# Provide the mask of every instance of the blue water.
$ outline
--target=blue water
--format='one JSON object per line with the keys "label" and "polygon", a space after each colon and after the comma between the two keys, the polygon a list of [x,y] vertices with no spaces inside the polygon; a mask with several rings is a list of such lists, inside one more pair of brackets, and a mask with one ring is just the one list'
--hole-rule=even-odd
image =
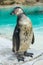
{"label": "blue water", "polygon": [[[43,7],[24,7],[24,10],[27,16],[30,17],[31,20],[33,25],[35,26],[40,25],[42,25],[43,23],[43,13],[37,13],[37,11],[43,11]],[[13,8],[4,8],[0,9],[0,25],[4,24],[2,25],[10,24],[14,24],[15,25],[17,20],[17,16],[13,15],[11,17],[10,12],[11,12]],[[32,13],[33,13],[33,14],[32,15]]]}
{"label": "blue water", "polygon": [[[7,33],[8,32],[9,34],[9,30],[11,34],[12,33],[17,22],[17,16],[15,15],[10,15],[10,12],[14,9],[12,8],[1,8],[0,11],[0,33],[2,34],[3,33]],[[34,7],[23,7],[25,8],[21,7],[23,8],[25,13],[31,20],[34,28],[40,28],[41,26],[41,29],[38,29],[42,31],[43,28],[43,7],[36,6]],[[39,11],[42,11],[41,13],[37,12]]]}

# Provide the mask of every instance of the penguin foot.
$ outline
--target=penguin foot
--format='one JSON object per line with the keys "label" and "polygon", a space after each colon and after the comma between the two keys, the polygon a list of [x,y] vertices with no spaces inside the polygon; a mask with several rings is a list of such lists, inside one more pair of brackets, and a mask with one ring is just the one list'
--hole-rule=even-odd
{"label": "penguin foot", "polygon": [[20,61],[24,61],[24,57],[20,55],[17,56],[18,62]]}
{"label": "penguin foot", "polygon": [[33,57],[33,53],[30,53],[24,52],[24,56],[31,57]]}
{"label": "penguin foot", "polygon": [[16,50],[12,49],[13,52],[16,52],[14,51]]}

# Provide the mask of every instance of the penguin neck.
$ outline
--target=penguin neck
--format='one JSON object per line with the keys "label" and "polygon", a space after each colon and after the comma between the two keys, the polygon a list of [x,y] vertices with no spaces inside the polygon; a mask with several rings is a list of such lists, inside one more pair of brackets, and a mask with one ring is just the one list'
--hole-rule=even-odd
{"label": "penguin neck", "polygon": [[24,15],[24,13],[19,13],[21,14],[17,15],[19,18],[23,16],[21,15]]}
{"label": "penguin neck", "polygon": [[23,15],[24,15],[26,14],[22,13],[18,15],[17,18],[17,25],[19,25],[19,21]]}

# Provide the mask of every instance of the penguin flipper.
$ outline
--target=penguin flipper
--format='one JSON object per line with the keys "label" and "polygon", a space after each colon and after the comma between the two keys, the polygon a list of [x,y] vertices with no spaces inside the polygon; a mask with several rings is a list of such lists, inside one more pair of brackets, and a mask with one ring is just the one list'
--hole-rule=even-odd
{"label": "penguin flipper", "polygon": [[[19,34],[20,30],[18,26],[16,26],[14,31],[13,38],[13,45],[17,46],[16,47],[16,51],[20,50],[19,49],[20,43],[20,39]],[[15,41],[14,39],[15,37]]]}
{"label": "penguin flipper", "polygon": [[17,36],[17,25],[14,30],[13,37],[12,42],[13,40],[13,46],[12,51],[15,52],[15,48],[17,39],[16,40]]}
{"label": "penguin flipper", "polygon": [[15,52],[15,48],[16,40],[14,36],[13,41],[13,46],[12,51]]}
{"label": "penguin flipper", "polygon": [[20,39],[19,35],[20,29],[19,28],[15,31],[17,31],[16,34],[16,51],[20,50],[19,49],[20,43]]}
{"label": "penguin flipper", "polygon": [[32,42],[31,42],[33,45],[34,41],[34,33],[33,35]]}

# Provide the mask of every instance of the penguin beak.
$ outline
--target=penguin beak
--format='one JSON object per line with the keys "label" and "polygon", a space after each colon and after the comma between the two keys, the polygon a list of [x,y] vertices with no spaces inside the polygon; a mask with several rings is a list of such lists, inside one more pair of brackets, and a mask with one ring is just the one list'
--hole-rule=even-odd
{"label": "penguin beak", "polygon": [[13,10],[10,14],[10,15],[14,15],[15,13]]}

